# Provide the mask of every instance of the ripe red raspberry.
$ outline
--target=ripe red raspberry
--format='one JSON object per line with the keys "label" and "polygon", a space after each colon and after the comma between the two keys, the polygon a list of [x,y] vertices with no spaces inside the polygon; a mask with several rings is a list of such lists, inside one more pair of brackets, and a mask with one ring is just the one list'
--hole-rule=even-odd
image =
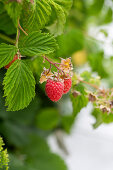
{"label": "ripe red raspberry", "polygon": [[[14,61],[18,59],[18,55],[17,57],[17,54],[16,54],[11,62],[7,65],[4,67],[7,69],[11,66]],[[22,58],[20,57],[19,57],[20,60]]]}
{"label": "ripe red raspberry", "polygon": [[69,93],[70,87],[71,89],[72,82],[71,78],[67,79],[64,79],[64,89],[63,93],[66,94],[68,91]]}
{"label": "ripe red raspberry", "polygon": [[55,81],[50,79],[48,79],[46,84],[45,89],[47,95],[50,99],[51,100],[56,102],[62,97],[64,88],[64,84],[63,83],[59,81]]}

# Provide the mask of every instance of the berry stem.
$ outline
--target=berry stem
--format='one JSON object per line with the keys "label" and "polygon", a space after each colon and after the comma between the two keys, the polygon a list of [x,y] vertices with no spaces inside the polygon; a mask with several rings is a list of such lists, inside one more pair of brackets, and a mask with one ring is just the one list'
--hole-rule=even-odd
{"label": "berry stem", "polygon": [[55,63],[56,65],[60,65],[67,66],[67,65],[60,63]]}
{"label": "berry stem", "polygon": [[[19,26],[18,28],[17,26],[17,31],[16,40],[16,44],[15,44],[18,49],[18,42],[20,34]],[[18,22],[19,24],[19,20],[18,18]]]}
{"label": "berry stem", "polygon": [[95,85],[90,83],[83,80],[78,79],[80,80],[79,81],[85,84],[89,85],[94,88],[98,90],[100,90],[98,86]]}
{"label": "berry stem", "polygon": [[47,74],[49,74],[50,70],[51,72],[51,67],[52,67],[50,62],[50,67]]}
{"label": "berry stem", "polygon": [[18,21],[18,26],[23,33],[27,36],[28,36],[28,35],[21,26],[19,20]]}
{"label": "berry stem", "polygon": [[55,66],[59,71],[63,72],[63,74],[65,74],[63,70],[59,68],[56,64],[60,64],[59,63],[55,63],[51,61],[45,56],[43,56],[44,58],[45,59],[51,64]]}
{"label": "berry stem", "polygon": [[52,68],[51,64],[50,62],[50,64],[49,73],[51,70],[51,66]]}

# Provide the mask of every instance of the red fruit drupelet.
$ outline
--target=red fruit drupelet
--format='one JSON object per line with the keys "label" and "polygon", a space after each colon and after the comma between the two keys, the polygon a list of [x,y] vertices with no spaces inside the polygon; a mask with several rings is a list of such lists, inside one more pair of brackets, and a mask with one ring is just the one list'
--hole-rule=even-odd
{"label": "red fruit drupelet", "polygon": [[72,82],[71,78],[67,79],[64,79],[64,87],[63,94],[64,94],[68,93],[71,88],[72,84]]}
{"label": "red fruit drupelet", "polygon": [[[18,58],[18,55],[16,54],[11,62],[7,65],[4,67],[7,69],[11,66],[13,62],[17,60]],[[20,60],[22,58],[20,57],[19,57]]]}
{"label": "red fruit drupelet", "polygon": [[62,83],[62,82],[49,79],[48,79],[45,87],[45,91],[47,95],[50,99],[51,100],[55,102],[56,102],[62,97],[64,88],[64,83]]}

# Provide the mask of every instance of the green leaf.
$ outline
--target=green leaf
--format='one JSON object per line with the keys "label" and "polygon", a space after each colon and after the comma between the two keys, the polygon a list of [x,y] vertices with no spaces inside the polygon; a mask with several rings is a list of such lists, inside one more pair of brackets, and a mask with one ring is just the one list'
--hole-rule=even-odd
{"label": "green leaf", "polygon": [[51,130],[57,126],[59,121],[59,114],[57,110],[53,108],[47,108],[42,110],[41,110],[39,114],[37,116],[36,123],[38,128],[45,130]]}
{"label": "green leaf", "polygon": [[0,3],[0,13],[1,15],[4,11],[4,5],[1,1]]}
{"label": "green leaf", "polygon": [[35,80],[32,73],[29,68],[24,61],[20,60],[16,60],[10,67],[7,71],[6,75],[3,82],[4,88],[4,95],[6,98],[6,106],[8,106],[8,111],[14,111],[22,109],[28,106],[32,99],[34,98],[35,94]]}
{"label": "green leaf", "polygon": [[100,32],[103,33],[104,36],[107,37],[108,37],[108,31],[104,29],[100,29]]}
{"label": "green leaf", "polygon": [[90,15],[98,15],[101,11],[104,4],[104,0],[98,0],[100,1],[96,0],[91,1],[93,2],[88,11]]}
{"label": "green leaf", "polygon": [[22,5],[20,3],[14,2],[10,2],[12,3],[8,3],[5,5],[5,9],[6,9],[8,14],[13,21],[16,26],[17,26],[18,20],[20,17]]}
{"label": "green leaf", "polygon": [[34,169],[33,164],[31,165],[28,164],[30,163],[26,163],[25,160],[26,159],[22,159],[20,158],[24,155],[9,154],[10,163],[9,164],[9,169],[7,170],[39,170],[36,166]]}
{"label": "green leaf", "polygon": [[34,160],[31,160],[30,164],[37,169],[38,166],[39,170],[54,170],[52,169],[57,170],[67,170],[67,168],[64,161],[60,158],[61,157],[56,154],[50,153],[46,153],[42,155],[39,155],[38,159],[37,160],[37,161],[33,159]]}
{"label": "green leaf", "polygon": [[47,27],[50,31],[52,34],[58,35],[62,34],[64,27],[65,21],[66,23],[66,18],[71,7],[72,3],[72,1],[70,0],[66,1],[68,0],[50,0],[50,4],[51,4],[53,8],[53,12],[54,11],[56,15],[55,20],[53,24]]}
{"label": "green leaf", "polygon": [[29,144],[24,147],[22,151],[25,154],[27,154],[27,158],[26,162],[30,165],[31,165],[31,167],[35,169],[39,168],[39,170],[67,170],[67,168],[64,161],[57,155],[52,153],[51,152],[49,147],[47,143],[44,139],[44,138],[36,136],[31,135],[29,140]]}
{"label": "green leaf", "polygon": [[23,130],[23,126],[19,125],[16,123],[12,121],[4,120],[6,121],[1,122],[0,125],[0,133],[4,134],[5,139],[9,140],[7,142],[7,144],[12,145],[18,147],[20,147],[26,144],[28,139],[27,135],[28,136],[29,135],[25,132],[27,132],[24,128]]}
{"label": "green leaf", "polygon": [[91,72],[85,71],[80,74],[80,75],[84,80],[85,81],[89,82],[92,76]]}
{"label": "green leaf", "polygon": [[16,32],[16,28],[13,23],[11,19],[6,12],[2,12],[4,13],[0,14],[0,30],[4,31],[5,33],[11,35],[11,34],[15,34]]}
{"label": "green leaf", "polygon": [[10,166],[9,170],[28,170],[62,170],[67,170],[67,168],[64,161],[59,156],[55,154],[50,152],[50,149],[45,139],[36,135],[31,135],[29,141],[28,139],[28,144],[27,144],[23,147],[21,152],[25,155],[26,155],[26,159],[21,159],[22,155],[21,153],[18,157],[15,155],[16,156],[10,155],[11,162],[10,160]]}
{"label": "green leaf", "polygon": [[25,37],[21,40],[19,42],[19,48],[22,55],[32,56],[37,55],[43,55],[47,54],[52,53],[54,52],[57,46],[56,41],[53,36],[47,33],[33,32],[32,33]]}
{"label": "green leaf", "polygon": [[73,29],[68,32],[62,35],[57,37],[57,42],[60,48],[56,51],[56,56],[60,57],[63,56],[61,57],[66,57],[71,55],[75,52],[79,50],[83,49],[84,45],[84,37],[81,31],[77,29]]}
{"label": "green leaf", "polygon": [[106,15],[103,16],[103,20],[102,23],[103,21],[102,25],[103,23],[107,24],[111,22],[112,22],[112,8],[110,7],[107,12]]}
{"label": "green leaf", "polygon": [[62,116],[62,125],[64,130],[68,133],[70,133],[71,128],[75,120],[75,116],[73,115],[64,115],[66,116]]}
{"label": "green leaf", "polygon": [[[14,169],[18,170],[22,169],[20,170],[31,170],[29,169],[28,168],[26,164],[24,167],[24,160],[19,158],[19,157],[16,156],[18,155],[15,155],[11,153],[9,155],[10,162],[9,163],[9,170],[16,170]],[[26,165],[26,169],[25,168]],[[19,156],[20,156],[20,155],[19,154]]]}
{"label": "green leaf", "polygon": [[[93,77],[91,72],[87,71],[85,71],[80,74],[80,75],[83,79],[85,81],[90,83],[94,85],[100,86],[100,78],[98,75],[97,77],[95,76]],[[85,84],[84,83],[84,85],[85,85]],[[87,86],[87,85],[86,84],[86,86]]]}
{"label": "green leaf", "polygon": [[65,13],[64,12],[61,6],[56,3],[53,1],[51,1],[52,4],[56,13],[57,19],[54,24],[50,25],[52,26],[47,27],[50,31],[52,33],[56,35],[60,35],[63,31],[64,25],[66,21]]}
{"label": "green leaf", "polygon": [[82,108],[86,107],[88,103],[88,98],[87,100],[85,89],[83,85],[81,84],[83,83],[79,83],[79,84],[75,86],[76,85],[73,85],[74,87],[73,91],[74,90],[78,91],[82,94],[76,97],[75,98],[71,92],[70,97],[72,103],[73,111],[71,115],[68,115],[62,116],[62,125],[64,129],[67,133],[70,133],[71,128],[77,116],[81,110]]}
{"label": "green leaf", "polygon": [[113,121],[113,114],[111,113],[107,114],[109,113],[101,113],[103,112],[99,109],[95,108],[92,113],[93,116],[95,117],[96,121],[93,125],[94,129],[95,128],[99,127],[102,123],[107,123],[105,124],[112,123]]}
{"label": "green leaf", "polygon": [[4,169],[5,168],[7,170],[8,170],[8,164],[9,160],[7,152],[7,149],[3,150],[3,148],[4,144],[2,139],[0,136],[0,169]]}
{"label": "green leaf", "polygon": [[[32,131],[32,135],[31,133],[29,134],[28,143],[24,145],[26,146],[23,145],[22,152],[23,153],[28,155],[30,159],[31,158],[37,159],[37,157],[46,153],[50,153],[50,149],[45,139],[44,138],[39,136],[33,132]],[[31,146],[33,147],[30,147]]]}
{"label": "green leaf", "polygon": [[67,16],[69,14],[69,10],[70,10],[72,6],[73,0],[53,0],[53,1],[61,6]]}
{"label": "green leaf", "polygon": [[23,126],[29,126],[33,123],[36,116],[37,109],[38,111],[40,107],[40,99],[37,97],[35,97],[33,101],[30,103],[28,107],[22,110],[13,112],[8,112],[8,115],[6,110],[6,112],[7,118],[11,120],[11,121],[16,123],[17,124],[21,124]]}
{"label": "green leaf", "polygon": [[[103,52],[99,52],[97,53],[93,53],[88,56],[88,60],[90,65],[92,69],[92,71],[96,71],[99,75],[101,78],[105,78],[108,77],[108,74],[104,67],[104,53]],[[98,62],[98,66],[97,68],[97,64]]]}
{"label": "green leaf", "polygon": [[28,2],[25,0],[23,6],[23,7],[20,23],[22,23],[23,29],[28,33],[33,32],[31,31],[36,31],[40,29],[44,28],[45,24],[48,22],[49,18],[49,17],[51,14],[51,7],[47,1],[45,0],[35,0],[33,4]]}
{"label": "green leaf", "polygon": [[80,95],[75,98],[72,94],[70,95],[73,107],[73,114],[76,118],[76,116],[80,111],[81,109],[87,105],[88,101],[88,100],[85,95],[86,95],[86,93],[82,84],[80,83],[76,86],[75,90],[79,91],[81,94],[82,95]]}
{"label": "green leaf", "polygon": [[1,68],[7,65],[8,63],[9,65],[9,62],[13,60],[14,56],[17,52],[17,48],[15,46],[11,45],[4,44],[0,44],[0,68]]}

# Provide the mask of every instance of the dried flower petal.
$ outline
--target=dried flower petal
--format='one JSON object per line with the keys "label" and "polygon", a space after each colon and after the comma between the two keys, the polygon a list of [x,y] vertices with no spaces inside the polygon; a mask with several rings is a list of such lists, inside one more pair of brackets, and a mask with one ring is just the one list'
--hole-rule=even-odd
{"label": "dried flower petal", "polygon": [[73,94],[74,99],[75,98],[80,95],[82,94],[78,91],[73,91],[72,96]]}
{"label": "dried flower petal", "polygon": [[105,106],[101,105],[100,108],[103,113],[109,113],[110,112],[110,108],[109,108]]}
{"label": "dried flower petal", "polygon": [[46,76],[42,75],[40,78],[40,82],[41,84],[46,81],[47,81],[47,80]]}
{"label": "dried flower petal", "polygon": [[41,84],[46,81],[47,81],[47,79],[51,78],[55,75],[48,69],[44,68],[43,70],[45,70],[41,73],[40,82]]}
{"label": "dried flower petal", "polygon": [[61,69],[65,72],[68,73],[73,69],[72,65],[71,58],[66,58],[68,59],[61,59],[61,63],[60,68]]}
{"label": "dried flower petal", "polygon": [[110,102],[110,107],[113,108],[113,100],[111,101]]}
{"label": "dried flower petal", "polygon": [[88,98],[89,100],[89,101],[93,102],[97,100],[96,96],[94,94],[90,93],[89,94]]}

